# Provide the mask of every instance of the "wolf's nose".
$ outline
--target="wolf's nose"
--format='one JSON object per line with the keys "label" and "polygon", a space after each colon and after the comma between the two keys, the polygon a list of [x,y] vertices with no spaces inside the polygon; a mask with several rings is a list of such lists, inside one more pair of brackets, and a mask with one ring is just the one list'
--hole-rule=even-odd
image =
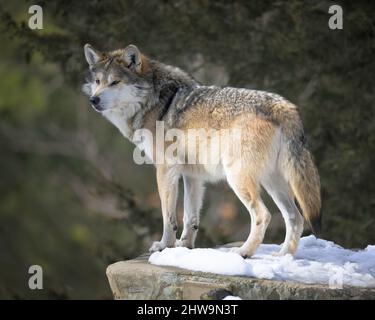
{"label": "wolf's nose", "polygon": [[96,96],[90,98],[90,102],[94,105],[95,105],[99,104],[100,100],[100,98]]}

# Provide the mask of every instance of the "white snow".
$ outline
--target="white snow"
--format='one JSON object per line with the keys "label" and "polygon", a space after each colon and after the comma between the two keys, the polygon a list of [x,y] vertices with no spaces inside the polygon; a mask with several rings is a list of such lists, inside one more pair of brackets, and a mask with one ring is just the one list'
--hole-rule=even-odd
{"label": "white snow", "polygon": [[221,300],[243,300],[239,297],[237,296],[233,296],[229,295],[225,297]]}
{"label": "white snow", "polygon": [[181,247],[173,248],[167,248],[160,252],[153,253],[149,259],[150,263],[158,265],[173,266],[198,271],[229,275],[247,276],[257,278],[299,282],[311,284],[326,284],[333,288],[340,288],[347,285],[361,287],[375,287],[375,245],[369,245],[364,250],[356,251],[346,249],[332,242],[317,238],[313,235],[301,238],[298,250],[295,256],[287,255],[279,257],[271,254],[280,250],[280,245],[262,244],[251,258],[244,259],[238,254],[230,252],[228,248],[210,249],[199,248],[195,249],[189,249]]}

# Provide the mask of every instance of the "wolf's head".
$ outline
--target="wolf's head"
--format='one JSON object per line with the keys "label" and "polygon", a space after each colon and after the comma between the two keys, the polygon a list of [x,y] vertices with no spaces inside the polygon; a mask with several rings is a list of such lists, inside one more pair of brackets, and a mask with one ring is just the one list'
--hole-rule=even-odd
{"label": "wolf's head", "polygon": [[90,71],[86,83],[83,87],[83,91],[89,95],[92,106],[96,111],[101,112],[108,110],[144,102],[147,100],[151,90],[150,74],[148,71],[148,61],[146,57],[142,55],[138,48],[132,44],[123,49],[117,50],[110,52],[100,52],[87,43],[84,47],[85,56],[89,66]]}

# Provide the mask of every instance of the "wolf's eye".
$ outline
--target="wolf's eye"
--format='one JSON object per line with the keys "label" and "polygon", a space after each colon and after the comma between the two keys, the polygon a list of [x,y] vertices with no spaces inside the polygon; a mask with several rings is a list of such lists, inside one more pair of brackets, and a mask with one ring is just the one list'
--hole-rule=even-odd
{"label": "wolf's eye", "polygon": [[110,86],[113,86],[118,84],[119,83],[121,82],[117,80],[113,81],[110,83]]}
{"label": "wolf's eye", "polygon": [[95,80],[96,84],[100,84],[100,80],[97,79]]}

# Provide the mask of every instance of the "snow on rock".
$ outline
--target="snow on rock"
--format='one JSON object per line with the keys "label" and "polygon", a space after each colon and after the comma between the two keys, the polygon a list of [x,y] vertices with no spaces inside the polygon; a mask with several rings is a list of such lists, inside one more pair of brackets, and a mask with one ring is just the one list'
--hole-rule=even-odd
{"label": "snow on rock", "polygon": [[375,287],[375,245],[370,245],[362,251],[354,251],[346,249],[329,241],[317,238],[312,235],[301,238],[298,250],[295,256],[287,255],[279,257],[271,254],[280,250],[280,245],[262,244],[251,258],[244,259],[238,254],[230,252],[228,248],[210,249],[199,248],[195,249],[189,249],[181,247],[173,248],[167,248],[160,252],[153,253],[149,259],[150,263],[158,265],[173,266],[198,271],[228,275],[246,276],[264,279],[269,279],[285,281],[294,281],[311,284],[324,284],[338,288],[345,285],[361,287]]}
{"label": "snow on rock", "polygon": [[243,300],[239,297],[237,296],[233,296],[229,295],[225,297],[221,300]]}

